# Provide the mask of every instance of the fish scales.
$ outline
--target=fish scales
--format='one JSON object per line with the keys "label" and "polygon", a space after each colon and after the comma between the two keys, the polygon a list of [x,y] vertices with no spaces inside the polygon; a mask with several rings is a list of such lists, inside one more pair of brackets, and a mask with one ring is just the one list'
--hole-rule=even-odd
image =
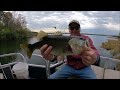
{"label": "fish scales", "polygon": [[[32,54],[35,49],[40,49],[40,46],[41,48],[44,44],[48,44],[48,45],[53,47],[52,51],[51,53],[55,55],[66,55],[81,54],[79,53],[83,51],[81,47],[82,46],[86,46],[88,45],[88,41],[87,43],[86,40],[80,37],[76,36],[60,36],[54,35],[56,36],[52,35],[48,35],[42,38],[41,39],[41,40],[33,44],[30,44],[26,45],[22,44],[21,47],[26,53],[29,58],[30,58]],[[80,49],[78,50],[73,50],[70,45],[75,46],[73,47],[77,47]]]}
{"label": "fish scales", "polygon": [[72,53],[72,49],[71,51],[70,47],[68,43],[71,38],[72,37],[64,36],[49,36],[42,38],[42,40],[37,42],[33,44],[29,44],[29,46],[28,47],[32,50],[38,49],[44,45],[47,44],[48,46],[52,46],[53,48],[52,52],[51,53],[55,55],[64,55],[68,53]]}

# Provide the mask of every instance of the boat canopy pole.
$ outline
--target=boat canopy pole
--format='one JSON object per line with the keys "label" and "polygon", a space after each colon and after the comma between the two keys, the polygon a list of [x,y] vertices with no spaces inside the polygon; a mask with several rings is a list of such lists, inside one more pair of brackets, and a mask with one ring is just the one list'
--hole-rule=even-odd
{"label": "boat canopy pole", "polygon": [[45,60],[46,62],[46,77],[49,78],[50,74],[50,61],[49,60]]}

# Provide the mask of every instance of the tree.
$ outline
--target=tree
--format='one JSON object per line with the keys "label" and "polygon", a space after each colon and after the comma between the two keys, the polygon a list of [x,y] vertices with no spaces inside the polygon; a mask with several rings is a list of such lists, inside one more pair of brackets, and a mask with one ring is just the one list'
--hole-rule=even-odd
{"label": "tree", "polygon": [[4,13],[3,11],[0,11],[0,22],[2,18],[2,17]]}
{"label": "tree", "polygon": [[20,14],[18,14],[17,18],[14,19],[15,27],[16,28],[17,27],[19,29],[25,29],[26,27],[26,22],[25,17]]}
{"label": "tree", "polygon": [[1,31],[3,27],[2,18],[4,14],[4,12],[2,11],[0,11],[0,31]]}
{"label": "tree", "polygon": [[2,21],[5,27],[10,27],[10,24],[14,21],[12,20],[13,16],[11,12],[5,12],[2,17]]}
{"label": "tree", "polygon": [[12,41],[12,39],[16,40],[29,37],[32,35],[30,30],[28,29],[26,25],[26,21],[24,16],[20,14],[15,14],[15,12],[6,12],[0,11],[0,37],[1,35],[0,39],[2,40],[2,39],[6,40],[9,39],[7,40],[11,39]]}

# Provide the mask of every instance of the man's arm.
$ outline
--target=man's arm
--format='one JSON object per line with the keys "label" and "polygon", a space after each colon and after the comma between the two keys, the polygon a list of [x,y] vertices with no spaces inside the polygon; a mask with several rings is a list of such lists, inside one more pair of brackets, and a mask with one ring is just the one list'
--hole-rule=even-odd
{"label": "man's arm", "polygon": [[87,66],[94,64],[96,64],[98,62],[99,54],[99,53],[93,44],[92,40],[88,37],[87,39],[88,39],[90,47],[82,47],[86,49],[85,50],[82,54],[81,56],[83,64],[85,64]]}
{"label": "man's arm", "polygon": [[94,65],[98,65],[100,58],[100,54],[98,50],[97,50],[93,44],[93,40],[92,42],[91,38],[89,38],[90,45],[93,50],[95,50],[95,53],[97,57],[96,62],[95,61]]}

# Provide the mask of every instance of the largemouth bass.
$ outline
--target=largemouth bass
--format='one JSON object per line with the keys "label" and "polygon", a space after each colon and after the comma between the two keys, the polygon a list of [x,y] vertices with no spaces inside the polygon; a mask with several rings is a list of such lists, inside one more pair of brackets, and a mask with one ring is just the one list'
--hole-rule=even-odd
{"label": "largemouth bass", "polygon": [[56,55],[72,55],[79,54],[83,51],[85,50],[81,47],[83,46],[88,47],[89,45],[88,41],[80,37],[76,36],[69,36],[53,35],[45,35],[47,34],[42,35],[44,34],[40,35],[39,33],[40,38],[38,39],[39,41],[33,44],[21,44],[20,46],[24,51],[27,55],[28,57],[29,58],[30,58],[32,54],[35,49],[40,49],[40,46],[41,48],[44,44],[48,44],[48,45],[53,47],[51,54]]}

